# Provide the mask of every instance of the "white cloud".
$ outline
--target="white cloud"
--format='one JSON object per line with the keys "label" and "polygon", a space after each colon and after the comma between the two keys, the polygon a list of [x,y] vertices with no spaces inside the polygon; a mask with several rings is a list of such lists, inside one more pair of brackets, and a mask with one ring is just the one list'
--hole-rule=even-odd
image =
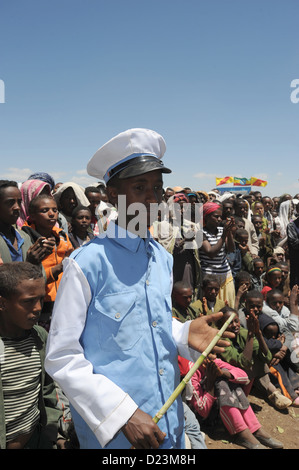
{"label": "white cloud", "polygon": [[195,178],[201,179],[214,178],[214,179],[220,175],[216,174],[202,172],[200,172],[193,175]]}
{"label": "white cloud", "polygon": [[33,172],[31,169],[27,168],[16,168],[12,167],[7,169],[2,173],[1,174],[1,178],[19,182],[23,182],[27,180],[28,178]]}

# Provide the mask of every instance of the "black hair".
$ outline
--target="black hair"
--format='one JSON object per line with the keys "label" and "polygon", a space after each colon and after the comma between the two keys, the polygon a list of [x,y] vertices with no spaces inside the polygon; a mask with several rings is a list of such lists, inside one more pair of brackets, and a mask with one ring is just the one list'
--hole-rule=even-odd
{"label": "black hair", "polygon": [[91,215],[91,211],[89,207],[81,205],[77,205],[79,206],[76,206],[72,212],[72,216],[71,214],[72,219],[75,219],[76,215],[77,217],[78,212],[82,211],[83,210],[90,212]]}
{"label": "black hair", "polygon": [[50,199],[52,200],[57,204],[54,198],[51,194],[47,194],[43,193],[44,194],[40,194],[32,199],[29,204],[28,208],[28,212],[29,214],[33,214],[36,213],[39,202],[43,200],[44,199]]}
{"label": "black hair", "polygon": [[262,262],[264,265],[264,262],[262,258],[261,258],[256,257],[255,259],[254,257],[252,261],[254,265],[255,264],[258,262]]}
{"label": "black hair", "polygon": [[2,190],[3,190],[9,187],[15,187],[19,189],[18,187],[18,183],[16,181],[6,180],[0,180],[0,198],[1,196]]}
{"label": "black hair", "polygon": [[216,275],[209,274],[204,276],[202,282],[202,287],[204,288],[212,282],[216,282],[219,286],[220,288],[220,282]]}
{"label": "black hair", "polygon": [[266,298],[267,303],[272,300],[275,295],[283,296],[283,292],[279,289],[275,288],[268,291]]}
{"label": "black hair", "polygon": [[243,224],[244,226],[245,224],[245,223],[242,217],[236,216],[234,216],[235,223],[242,222]]}
{"label": "black hair", "polygon": [[0,295],[5,298],[10,298],[16,291],[18,286],[22,281],[26,280],[43,278],[43,274],[42,269],[40,265],[34,265],[28,262],[13,262],[5,263],[0,266]]}
{"label": "black hair", "polygon": [[235,237],[238,236],[244,236],[244,235],[248,236],[248,231],[244,229],[237,229],[235,233]]}
{"label": "black hair", "polygon": [[182,289],[190,289],[190,288],[192,289],[191,285],[184,281],[179,281],[175,282],[173,286],[173,290]]}
{"label": "black hair", "polygon": [[262,295],[261,291],[255,289],[253,290],[249,290],[246,294],[246,300],[254,298],[258,298],[263,300],[263,293]]}
{"label": "black hair", "polygon": [[100,193],[101,195],[101,191],[99,187],[93,186],[87,186],[89,187],[85,188],[85,192],[84,190],[86,196],[88,196],[89,193]]}
{"label": "black hair", "polygon": [[238,197],[234,199],[234,207],[236,207],[236,206],[241,204],[242,203],[246,204],[247,207],[247,203],[246,200],[245,200],[240,197]]}
{"label": "black hair", "polygon": [[[234,313],[238,316],[238,312],[235,308],[228,306],[230,305],[225,305],[225,306],[221,308],[219,312],[222,312],[224,317],[225,314],[229,314]],[[219,328],[223,325],[225,321],[223,317],[216,322],[216,327]]]}

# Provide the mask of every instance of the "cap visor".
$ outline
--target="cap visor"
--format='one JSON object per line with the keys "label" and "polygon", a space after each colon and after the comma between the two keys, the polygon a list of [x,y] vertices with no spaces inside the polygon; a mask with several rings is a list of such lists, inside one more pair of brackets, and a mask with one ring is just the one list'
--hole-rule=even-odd
{"label": "cap visor", "polygon": [[155,170],[159,170],[163,173],[171,173],[172,171],[168,168],[164,167],[164,165],[158,161],[154,162],[155,161],[148,161],[150,162],[145,162],[135,163],[134,165],[130,166],[130,165],[125,168],[118,173],[118,178],[120,179],[124,179],[132,177],[141,175]]}

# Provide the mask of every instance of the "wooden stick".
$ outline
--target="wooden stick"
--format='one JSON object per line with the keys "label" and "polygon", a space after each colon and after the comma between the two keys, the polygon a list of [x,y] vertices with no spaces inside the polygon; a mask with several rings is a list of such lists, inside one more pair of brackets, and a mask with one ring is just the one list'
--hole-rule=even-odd
{"label": "wooden stick", "polygon": [[228,326],[234,318],[236,314],[233,312],[228,319],[223,325],[211,342],[205,350],[196,361],[185,376],[169,398],[166,402],[153,418],[153,422],[158,423],[158,422],[177,398],[182,392],[192,376],[211,352],[222,335]]}

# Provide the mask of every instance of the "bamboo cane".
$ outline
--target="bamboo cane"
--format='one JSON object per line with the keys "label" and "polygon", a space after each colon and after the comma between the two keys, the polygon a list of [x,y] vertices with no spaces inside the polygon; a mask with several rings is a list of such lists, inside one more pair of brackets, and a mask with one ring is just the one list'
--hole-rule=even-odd
{"label": "bamboo cane", "polygon": [[236,314],[233,312],[218,332],[211,342],[200,356],[193,365],[177,387],[169,398],[162,407],[156,414],[153,418],[153,422],[158,423],[158,422],[177,398],[182,392],[192,376],[210,353],[228,326],[234,318]]}

